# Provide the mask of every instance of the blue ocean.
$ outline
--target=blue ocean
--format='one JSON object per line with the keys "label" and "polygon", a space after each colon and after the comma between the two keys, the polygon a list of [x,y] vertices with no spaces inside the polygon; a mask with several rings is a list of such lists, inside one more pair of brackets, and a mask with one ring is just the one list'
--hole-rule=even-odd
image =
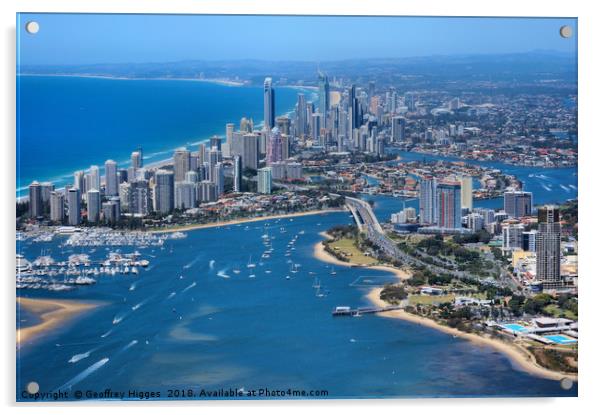
{"label": "blue ocean", "polygon": [[[387,272],[329,265],[313,258],[313,246],[322,239],[319,233],[335,225],[352,223],[347,212],[317,215],[190,231],[186,239],[169,241],[162,249],[149,247],[140,251],[152,264],[137,276],[100,277],[98,284],[66,293],[21,292],[20,295],[71,299],[98,302],[102,305],[58,330],[22,348],[17,359],[17,390],[21,392],[30,381],[38,382],[42,391],[66,390],[75,391],[157,391],[166,399],[171,390],[249,390],[253,389],[327,391],[327,398],[520,396],[576,396],[576,386],[570,391],[561,390],[559,382],[535,377],[516,368],[507,357],[492,349],[408,322],[371,315],[359,317],[331,317],[331,310],[340,304],[354,307],[371,305],[365,296],[371,288],[396,279]],[[42,249],[60,261],[80,249],[60,247],[62,239],[49,243],[24,243],[20,250],[28,259],[39,255]],[[268,234],[274,251],[270,259],[262,259],[262,237]],[[284,255],[288,243],[296,237],[295,249],[289,258]],[[92,253],[91,258],[105,258],[109,248]],[[257,265],[252,270],[246,266],[251,261]],[[316,287],[316,277],[319,281],[321,296]],[[124,248],[123,253],[134,251]]]}
{"label": "blue ocean", "polygon": [[[183,146],[196,149],[196,144],[216,134],[224,136],[226,123],[232,122],[237,125],[242,117],[252,118],[257,126],[263,123],[263,88],[258,86],[233,86],[190,80],[133,80],[79,77],[41,76],[18,76],[17,81],[17,196],[25,195],[27,187],[33,180],[54,182],[57,188],[71,182],[74,171],[96,164],[101,167],[108,158],[118,162],[119,167],[129,167],[129,154],[140,147],[144,150],[145,163],[163,160],[171,157],[174,149]],[[276,114],[284,114],[293,110],[298,93],[305,91],[292,88],[276,88]]]}

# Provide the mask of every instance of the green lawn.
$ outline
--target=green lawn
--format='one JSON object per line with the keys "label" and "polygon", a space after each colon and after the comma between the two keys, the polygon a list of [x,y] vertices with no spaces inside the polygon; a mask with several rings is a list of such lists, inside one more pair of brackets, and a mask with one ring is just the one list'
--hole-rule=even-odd
{"label": "green lawn", "polygon": [[342,239],[328,243],[331,248],[347,257],[351,263],[361,265],[375,265],[379,263],[376,259],[369,256],[365,256],[355,245],[355,240],[348,238],[342,238]]}
{"label": "green lawn", "polygon": [[557,305],[553,304],[551,304],[543,308],[545,312],[550,314],[557,318],[562,317],[567,318],[573,320],[577,320],[577,316],[575,316],[572,312],[568,310],[564,310],[560,309]]}
{"label": "green lawn", "polygon": [[448,294],[444,295],[435,296],[423,295],[411,295],[408,297],[410,305],[415,305],[420,304],[427,305],[440,304],[448,302],[453,302],[456,297],[452,294]]}

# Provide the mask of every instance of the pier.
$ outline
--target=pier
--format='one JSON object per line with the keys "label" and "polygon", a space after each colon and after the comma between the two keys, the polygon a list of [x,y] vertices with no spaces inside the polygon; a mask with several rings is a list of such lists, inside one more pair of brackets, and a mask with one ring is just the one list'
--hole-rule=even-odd
{"label": "pier", "polygon": [[389,311],[398,310],[402,309],[402,306],[371,307],[365,307],[353,308],[345,306],[340,306],[335,308],[332,312],[332,316],[359,316],[365,314],[372,314]]}

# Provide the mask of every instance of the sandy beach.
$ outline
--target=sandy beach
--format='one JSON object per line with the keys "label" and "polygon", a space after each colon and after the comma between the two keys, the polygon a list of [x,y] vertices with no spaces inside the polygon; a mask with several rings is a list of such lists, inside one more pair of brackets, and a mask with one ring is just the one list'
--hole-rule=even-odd
{"label": "sandy beach", "polygon": [[325,210],[315,210],[295,213],[253,217],[249,218],[244,218],[228,221],[210,223],[189,225],[187,226],[177,226],[170,228],[154,230],[148,231],[151,233],[159,233],[182,232],[201,229],[230,226],[248,223],[270,220],[277,219],[281,219],[305,216],[321,214],[327,214],[335,212],[342,212],[344,209],[327,209]]}
{"label": "sandy beach", "polygon": [[[350,262],[345,262],[338,259],[331,255],[326,251],[322,242],[319,242],[314,245],[314,257],[324,262],[336,265],[350,267],[354,267],[384,271],[393,273],[398,278],[403,281],[410,278],[411,276],[407,271],[389,266],[381,265],[374,265],[368,266],[355,264]],[[325,232],[321,232],[320,235],[327,239],[333,239]]]}
{"label": "sandy beach", "polygon": [[[403,310],[395,310],[381,313],[378,316],[400,319],[427,327],[432,328],[456,337],[460,337],[468,340],[480,346],[490,347],[495,349],[511,359],[513,363],[521,369],[531,374],[544,378],[555,380],[560,380],[564,378],[568,378],[577,381],[577,376],[573,374],[566,374],[553,371],[542,367],[537,364],[534,357],[526,350],[519,345],[492,338],[465,332],[446,326],[440,324],[430,319],[412,314],[408,313]],[[389,304],[380,299],[380,293],[383,288],[374,288],[365,296],[376,306],[383,307]]]}
{"label": "sandy beach", "polygon": [[17,297],[16,300],[19,305],[37,316],[42,321],[32,326],[17,329],[16,337],[17,347],[38,337],[58,326],[81,313],[92,309],[98,306],[98,304],[84,303],[66,300],[44,299],[34,299],[21,297]]}

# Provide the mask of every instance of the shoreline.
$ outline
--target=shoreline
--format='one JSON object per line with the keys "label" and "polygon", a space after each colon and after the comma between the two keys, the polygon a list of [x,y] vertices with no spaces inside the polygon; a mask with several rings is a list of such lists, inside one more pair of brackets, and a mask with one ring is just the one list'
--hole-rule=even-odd
{"label": "shoreline", "polygon": [[[533,355],[520,346],[511,344],[500,340],[471,333],[467,333],[451,327],[442,325],[431,319],[409,313],[403,310],[394,310],[380,313],[381,317],[398,319],[440,331],[455,337],[459,337],[470,341],[479,346],[490,347],[501,353],[510,359],[512,363],[527,373],[543,378],[554,380],[560,380],[564,378],[568,378],[574,381],[578,380],[578,375],[557,372],[544,368],[537,364]],[[378,265],[374,266],[363,266],[345,262],[334,257],[325,250],[321,241],[314,245],[314,257],[321,261],[337,265],[370,269],[376,269],[391,272],[402,282],[412,276],[405,271],[390,267]],[[379,298],[383,287],[376,287],[371,289],[365,297],[376,307],[384,307],[390,305]],[[332,239],[325,231],[319,234],[327,239]]]}
{"label": "shoreline", "polygon": [[219,85],[238,87],[247,85],[244,82],[228,80],[227,79],[181,78],[159,77],[152,77],[146,78],[109,75],[91,74],[80,74],[76,73],[72,74],[61,74],[53,73],[55,74],[31,73],[21,73],[16,76],[46,77],[60,77],[83,78],[117,80],[127,80],[136,81],[140,80],[167,81],[190,81],[211,83]]}
{"label": "shoreline", "polygon": [[16,301],[19,306],[27,309],[30,313],[34,314],[40,319],[39,323],[23,328],[17,328],[16,337],[16,342],[17,348],[21,348],[24,343],[28,343],[45,334],[86,311],[88,311],[99,306],[99,304],[78,302],[78,301],[55,299],[44,299],[20,297],[16,297]]}
{"label": "shoreline", "polygon": [[[340,266],[351,267],[384,271],[392,273],[401,281],[411,278],[411,275],[406,271],[396,268],[384,265],[374,265],[366,266],[342,261],[334,257],[326,251],[321,241],[314,245],[313,257],[321,261]],[[319,234],[326,239],[331,240],[332,238],[325,232],[320,232]]]}
{"label": "shoreline", "polygon": [[344,212],[344,209],[327,209],[323,210],[314,210],[294,213],[252,217],[236,219],[222,222],[217,222],[200,224],[196,224],[157,230],[149,230],[148,233],[163,233],[184,232],[202,229],[239,225],[241,224],[257,222],[276,219],[282,219],[314,215],[323,214],[327,214],[339,212]]}
{"label": "shoreline", "polygon": [[[471,333],[467,333],[451,327],[442,325],[431,319],[409,313],[403,310],[394,310],[381,313],[378,315],[387,318],[391,318],[403,320],[408,322],[437,330],[450,335],[468,340],[479,346],[490,347],[503,354],[522,370],[532,375],[553,380],[560,380],[566,377],[576,382],[579,376],[572,374],[568,374],[557,372],[544,368],[537,364],[534,357],[530,353],[520,346],[511,344],[500,340]],[[378,287],[370,290],[366,297],[370,302],[379,307],[383,307],[389,304],[379,298],[383,287]]]}

